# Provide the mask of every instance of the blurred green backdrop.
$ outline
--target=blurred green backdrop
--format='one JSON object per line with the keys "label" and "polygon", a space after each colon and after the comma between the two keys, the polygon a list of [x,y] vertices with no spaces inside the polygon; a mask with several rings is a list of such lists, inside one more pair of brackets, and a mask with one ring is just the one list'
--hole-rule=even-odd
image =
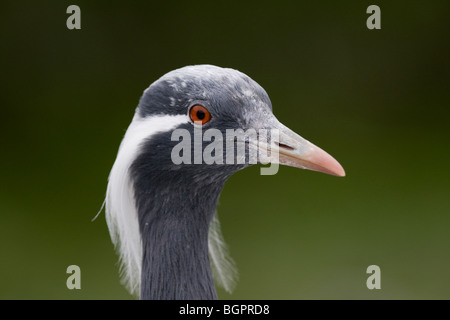
{"label": "blurred green backdrop", "polygon": [[[262,85],[270,95],[276,116],[286,125],[335,156],[347,171],[344,179],[282,166],[275,176],[260,176],[258,166],[239,172],[228,181],[221,197],[219,209],[224,235],[241,274],[239,284],[232,295],[219,291],[221,299],[450,299],[450,162],[449,59],[450,3],[446,1],[384,1],[246,2],[218,1],[160,2],[80,1],[4,1],[0,4],[1,66],[1,123],[0,244],[0,299],[132,299],[119,282],[117,260],[102,213],[97,220],[91,222],[103,202],[108,175],[121,140],[144,88],[163,74],[184,65],[207,63],[241,70]],[[66,267],[72,264],[80,265],[82,290],[66,289]],[[66,29],[66,8],[71,4],[80,5],[82,30]],[[373,264],[381,266],[381,290],[366,289],[366,268]],[[367,7],[373,3],[381,6],[381,30],[366,29]]]}

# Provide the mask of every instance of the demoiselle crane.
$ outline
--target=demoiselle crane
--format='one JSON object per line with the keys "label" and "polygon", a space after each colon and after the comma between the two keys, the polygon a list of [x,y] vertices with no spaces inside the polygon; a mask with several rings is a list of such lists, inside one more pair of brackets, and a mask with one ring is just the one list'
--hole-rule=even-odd
{"label": "demoiselle crane", "polygon": [[233,263],[228,257],[216,213],[216,205],[225,182],[235,172],[256,163],[279,164],[318,171],[338,176],[345,176],[344,170],[335,159],[279,122],[272,113],[271,101],[263,88],[248,76],[236,70],[209,65],[198,65],[184,67],[167,73],[153,83],[144,91],[120,146],[116,159],[109,176],[105,204],[106,218],[112,240],[120,256],[122,279],[130,292],[139,295],[141,299],[218,299],[212,275],[227,290],[231,290],[233,283]]}

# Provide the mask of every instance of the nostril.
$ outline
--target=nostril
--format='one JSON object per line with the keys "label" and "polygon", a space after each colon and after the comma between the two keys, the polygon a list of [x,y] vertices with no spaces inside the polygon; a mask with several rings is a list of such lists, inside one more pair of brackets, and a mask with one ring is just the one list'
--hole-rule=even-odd
{"label": "nostril", "polygon": [[296,149],[288,145],[282,143],[276,142],[274,143],[280,147],[280,148],[284,148],[289,150],[293,150]]}

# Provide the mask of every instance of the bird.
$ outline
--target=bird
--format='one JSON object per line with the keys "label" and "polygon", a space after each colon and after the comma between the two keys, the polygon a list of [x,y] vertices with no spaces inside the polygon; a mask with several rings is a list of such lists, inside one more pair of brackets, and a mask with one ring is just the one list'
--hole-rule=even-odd
{"label": "bird", "polygon": [[183,151],[177,154],[187,161],[174,161],[174,150],[180,147],[182,135],[173,133],[186,133],[195,136],[196,132],[213,132],[216,144],[228,142],[226,134],[232,132],[271,130],[279,133],[268,144],[276,158],[265,158],[268,162],[321,172],[337,176],[346,176],[343,167],[330,155],[285,126],[275,117],[268,94],[258,83],[245,74],[233,68],[225,68],[207,64],[185,66],[168,72],[152,83],[141,95],[133,116],[120,144],[115,161],[109,174],[105,200],[105,216],[111,239],[119,256],[121,280],[130,293],[143,300],[218,300],[215,282],[230,292],[236,284],[235,264],[230,257],[221,231],[216,208],[222,190],[227,179],[238,171],[263,161],[250,162],[250,153],[258,144],[259,135],[247,135],[245,142],[232,137],[233,142],[240,141],[246,147],[243,155],[237,156],[237,146],[226,150],[234,154],[228,158],[216,148],[215,163],[204,163],[208,159],[192,160],[196,151],[205,152],[208,145],[195,145],[195,139],[185,139]]}

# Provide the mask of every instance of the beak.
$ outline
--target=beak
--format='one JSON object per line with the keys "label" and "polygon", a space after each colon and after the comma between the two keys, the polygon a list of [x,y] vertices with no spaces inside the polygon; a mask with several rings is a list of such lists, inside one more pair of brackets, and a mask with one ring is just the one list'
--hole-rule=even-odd
{"label": "beak", "polygon": [[276,118],[272,118],[268,127],[275,130],[271,131],[279,134],[272,135],[271,148],[272,152],[278,153],[278,163],[283,165],[316,171],[332,175],[341,177],[345,176],[345,172],[342,166],[333,157],[323,150],[300,136],[282,124]]}

